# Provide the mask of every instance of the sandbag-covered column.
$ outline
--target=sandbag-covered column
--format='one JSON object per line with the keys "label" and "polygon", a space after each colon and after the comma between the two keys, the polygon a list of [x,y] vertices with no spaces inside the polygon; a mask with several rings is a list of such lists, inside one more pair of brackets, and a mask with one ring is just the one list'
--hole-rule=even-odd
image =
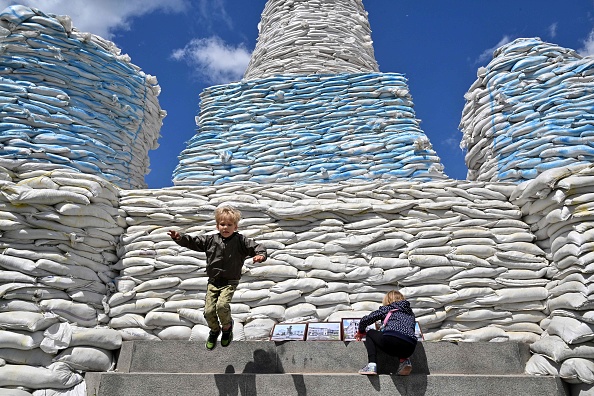
{"label": "sandbag-covered column", "polygon": [[84,388],[82,372],[111,370],[114,364],[114,351],[121,347],[122,337],[116,330],[107,328],[106,299],[115,289],[113,281],[118,274],[112,268],[117,260],[116,242],[126,223],[117,207],[119,191],[115,185],[97,176],[62,170],[32,172],[20,175],[20,182],[10,170],[0,167],[0,392],[5,387],[22,387],[42,392],[49,390]]}
{"label": "sandbag-covered column", "polygon": [[11,6],[0,12],[0,165],[17,173],[39,170],[68,169],[100,176],[123,188],[141,188],[147,186],[143,178],[149,171],[148,151],[158,148],[157,140],[165,112],[160,108],[157,98],[160,88],[155,77],[146,74],[111,42],[93,34],[76,31],[69,17],[46,14],[39,10],[21,6]]}
{"label": "sandbag-covered column", "polygon": [[594,119],[594,113],[592,105],[594,83],[591,78],[594,73],[594,60],[589,57],[582,57],[573,50],[544,42],[537,38],[521,38],[496,49],[492,62],[478,70],[478,78],[465,95],[467,101],[463,111],[460,128],[463,133],[461,146],[467,149],[466,158],[469,180],[520,182],[533,179],[544,171],[569,165],[590,164],[594,159],[592,123]]}

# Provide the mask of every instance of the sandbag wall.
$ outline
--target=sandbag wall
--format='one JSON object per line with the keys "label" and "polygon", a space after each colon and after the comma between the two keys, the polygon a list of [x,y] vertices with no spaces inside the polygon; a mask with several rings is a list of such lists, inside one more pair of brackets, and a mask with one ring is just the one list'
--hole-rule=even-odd
{"label": "sandbag wall", "polygon": [[262,183],[301,183],[338,182],[344,180],[387,180],[406,178],[425,181],[444,179],[443,166],[415,117],[412,101],[405,77],[397,73],[368,73],[360,74],[311,75],[305,76],[280,76],[250,80],[207,88],[201,94],[200,114],[197,118],[198,131],[181,153],[173,177],[174,184],[179,186],[216,185],[232,182],[248,181]]}
{"label": "sandbag wall", "polygon": [[[105,314],[106,298],[114,288],[113,280],[118,274],[112,268],[117,259],[116,244],[126,224],[118,208],[118,189],[112,184],[96,176],[60,170],[48,172],[38,171],[16,174],[0,166],[0,393],[7,388],[20,387],[23,395],[27,390],[40,395],[54,394],[52,390],[84,388],[81,372],[110,370],[114,363],[114,352],[120,348],[122,339],[118,332],[107,327],[108,318]],[[12,389],[10,394],[17,394],[18,390]]]}
{"label": "sandbag wall", "polygon": [[0,13],[0,165],[19,173],[37,170],[70,169],[100,176],[123,188],[146,188],[144,177],[149,171],[148,151],[158,147],[157,141],[165,112],[161,109],[157,99],[160,89],[155,77],[145,74],[111,42],[93,34],[79,32],[73,26],[69,17],[52,15],[24,6],[10,6]]}
{"label": "sandbag wall", "polygon": [[276,75],[289,74],[303,75],[309,74],[363,73],[379,71],[374,55],[373,42],[371,38],[371,31],[367,15],[361,0],[322,0],[314,1],[268,0],[261,16],[261,21],[258,25],[259,36],[249,64],[244,75],[244,79],[257,79]]}
{"label": "sandbag wall", "polygon": [[547,286],[550,295],[547,304],[547,311],[550,315],[541,325],[544,331],[542,338],[530,346],[534,354],[525,369],[528,373],[540,375],[559,375],[565,380],[571,383],[594,384],[594,316],[592,312],[594,305],[594,233],[592,193],[594,178],[594,165],[576,165],[546,171],[533,180],[520,185],[510,200],[522,208],[526,220],[537,237],[537,243],[544,247],[551,259],[554,271],[551,280]]}
{"label": "sandbag wall", "polygon": [[539,324],[545,317],[550,265],[543,251],[533,243],[534,238],[518,207],[507,201],[515,186],[503,183],[491,184],[450,180],[422,184],[413,181],[386,183],[374,182],[323,184],[296,186],[277,184],[234,183],[217,187],[178,187],[155,190],[122,191],[120,205],[127,215],[128,228],[122,238],[117,268],[121,273],[116,282],[117,292],[108,299],[110,327],[120,330],[124,339],[183,339],[204,340],[208,332],[202,313],[207,284],[205,254],[178,247],[166,233],[172,228],[198,234],[215,231],[213,212],[219,204],[230,203],[243,212],[240,231],[267,246],[270,257],[265,263],[256,266],[246,261],[244,275],[232,302],[232,312],[236,325],[235,339],[265,340],[275,322],[324,321],[361,316],[378,307],[385,292],[397,287],[408,296],[428,340],[477,341],[537,341],[542,331]]}
{"label": "sandbag wall", "polygon": [[537,38],[520,38],[497,49],[491,62],[478,70],[478,78],[465,95],[466,101],[460,125],[463,135],[461,147],[468,150],[465,158],[468,169],[468,180],[521,182],[532,179],[546,170],[574,164],[589,164],[594,161],[593,132],[594,115],[592,104],[594,100],[594,58],[581,56],[573,50],[544,42]]}

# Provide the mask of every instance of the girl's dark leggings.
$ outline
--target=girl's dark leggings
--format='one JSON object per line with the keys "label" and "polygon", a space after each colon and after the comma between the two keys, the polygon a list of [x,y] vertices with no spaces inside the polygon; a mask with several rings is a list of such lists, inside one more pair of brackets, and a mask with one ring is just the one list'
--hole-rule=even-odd
{"label": "girl's dark leggings", "polygon": [[371,363],[377,363],[377,350],[380,349],[389,355],[401,358],[407,358],[411,356],[415,349],[416,345],[394,336],[383,335],[383,332],[376,330],[368,330],[366,333],[366,338],[364,342],[367,350],[368,360]]}

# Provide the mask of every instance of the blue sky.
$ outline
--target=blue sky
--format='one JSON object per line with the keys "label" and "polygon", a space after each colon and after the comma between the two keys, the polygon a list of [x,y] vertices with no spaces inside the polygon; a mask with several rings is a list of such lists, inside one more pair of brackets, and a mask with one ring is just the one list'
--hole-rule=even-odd
{"label": "blue sky", "polygon": [[[458,126],[465,101],[463,96],[476,78],[476,70],[490,61],[494,49],[519,37],[539,37],[544,41],[575,49],[584,55],[594,54],[594,0],[508,0],[490,1],[468,0],[436,1],[362,0],[368,12],[376,58],[381,72],[394,72],[406,75],[415,106],[416,115],[445,167],[444,173],[455,179],[466,179],[464,153],[459,147],[461,136]],[[172,173],[178,162],[178,156],[196,131],[195,118],[199,111],[199,94],[204,88],[241,79],[257,40],[257,28],[266,0],[93,0],[76,0],[12,1],[0,0],[0,8],[17,3],[28,5],[48,13],[71,15],[75,27],[81,31],[90,32],[111,40],[146,73],[156,76],[162,91],[159,97],[160,106],[169,113],[164,120],[158,149],[150,152],[151,173],[145,177],[149,188],[172,187]]]}

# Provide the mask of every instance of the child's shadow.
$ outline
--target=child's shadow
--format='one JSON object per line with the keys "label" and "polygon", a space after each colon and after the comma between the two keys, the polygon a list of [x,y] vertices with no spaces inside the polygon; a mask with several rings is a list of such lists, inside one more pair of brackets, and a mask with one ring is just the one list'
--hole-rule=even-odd
{"label": "child's shadow", "polygon": [[[253,353],[253,360],[247,363],[240,375],[227,375],[230,374],[235,374],[235,369],[233,365],[228,365],[225,370],[225,374],[215,374],[215,381],[220,395],[227,396],[238,396],[240,393],[242,396],[257,395],[256,382],[256,374],[275,374],[284,373],[284,370],[275,353],[270,353],[262,349],[256,349]],[[293,382],[299,396],[306,396],[306,391],[305,384],[302,375],[292,375]]]}

